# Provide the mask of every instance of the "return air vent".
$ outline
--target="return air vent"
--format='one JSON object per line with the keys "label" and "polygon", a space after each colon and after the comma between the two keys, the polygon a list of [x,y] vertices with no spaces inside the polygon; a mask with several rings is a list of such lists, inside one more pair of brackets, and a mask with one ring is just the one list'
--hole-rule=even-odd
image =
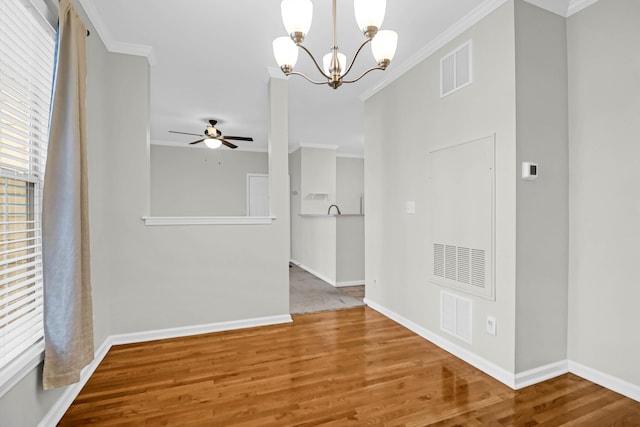
{"label": "return air vent", "polygon": [[472,83],[472,43],[471,40],[458,47],[455,51],[450,53],[441,59],[441,97],[444,97]]}
{"label": "return air vent", "polygon": [[442,291],[441,294],[441,305],[440,309],[441,329],[446,332],[470,344],[472,343],[472,301],[466,298],[461,297],[451,293]]}
{"label": "return air vent", "polygon": [[429,279],[433,283],[469,293],[491,300],[495,300],[494,265],[494,218],[495,206],[494,202],[495,140],[494,135],[468,142],[444,147],[430,152],[428,160],[429,178],[428,185],[430,200],[430,232],[429,247],[434,249],[432,258],[425,260],[428,264],[433,263],[433,269]]}
{"label": "return air vent", "polygon": [[462,284],[476,286],[481,288],[485,288],[485,251],[480,249],[473,249],[436,243],[434,246],[434,261],[433,270],[435,276]]}

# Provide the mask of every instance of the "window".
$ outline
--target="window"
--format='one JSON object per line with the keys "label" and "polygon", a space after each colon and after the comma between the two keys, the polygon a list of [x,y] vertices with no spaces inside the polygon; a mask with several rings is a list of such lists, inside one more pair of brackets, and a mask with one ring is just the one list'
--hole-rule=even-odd
{"label": "window", "polygon": [[0,395],[22,370],[41,354],[43,349],[41,240],[40,221],[42,192],[48,135],[48,126],[55,47],[55,32],[40,18],[30,2],[23,0],[2,0],[0,8]]}

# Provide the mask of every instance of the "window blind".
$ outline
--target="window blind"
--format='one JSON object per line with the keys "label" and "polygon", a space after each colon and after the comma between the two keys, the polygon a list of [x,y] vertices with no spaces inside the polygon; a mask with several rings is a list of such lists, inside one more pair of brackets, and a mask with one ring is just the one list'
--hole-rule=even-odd
{"label": "window blind", "polygon": [[2,0],[0,7],[0,375],[0,385],[9,367],[13,368],[22,355],[38,346],[42,346],[43,336],[42,316],[43,312],[41,250],[41,231],[40,227],[42,191],[48,139],[48,124],[55,49],[54,31],[44,26],[29,3],[22,0]]}

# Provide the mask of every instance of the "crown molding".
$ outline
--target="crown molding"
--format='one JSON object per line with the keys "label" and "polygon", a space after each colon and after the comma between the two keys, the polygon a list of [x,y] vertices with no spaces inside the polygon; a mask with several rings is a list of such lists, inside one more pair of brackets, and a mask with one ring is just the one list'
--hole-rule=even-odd
{"label": "crown molding", "polygon": [[81,5],[98,34],[104,43],[108,51],[114,53],[118,53],[146,57],[151,66],[156,65],[157,61],[154,50],[151,46],[120,42],[114,38],[104,22],[93,0],[80,0]]}
{"label": "crown molding", "polygon": [[447,29],[431,42],[407,60],[389,71],[379,83],[360,95],[361,101],[366,101],[377,93],[413,68],[421,62],[428,58],[441,48],[477,23],[503,4],[509,0],[487,0],[473,10],[452,26]]}
{"label": "crown molding", "polygon": [[567,17],[569,17],[576,13],[597,2],[599,0],[571,0],[569,4],[567,15]]}
{"label": "crown molding", "polygon": [[569,5],[569,0],[525,0],[526,2],[546,10],[555,14],[566,18]]}

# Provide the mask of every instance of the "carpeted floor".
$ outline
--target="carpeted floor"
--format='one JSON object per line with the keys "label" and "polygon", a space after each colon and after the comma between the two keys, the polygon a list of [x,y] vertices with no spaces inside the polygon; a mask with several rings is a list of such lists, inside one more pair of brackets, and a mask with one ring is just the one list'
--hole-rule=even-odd
{"label": "carpeted floor", "polygon": [[349,295],[338,288],[332,286],[295,265],[290,268],[290,314],[298,314],[340,309],[360,306],[364,305],[362,301]]}

